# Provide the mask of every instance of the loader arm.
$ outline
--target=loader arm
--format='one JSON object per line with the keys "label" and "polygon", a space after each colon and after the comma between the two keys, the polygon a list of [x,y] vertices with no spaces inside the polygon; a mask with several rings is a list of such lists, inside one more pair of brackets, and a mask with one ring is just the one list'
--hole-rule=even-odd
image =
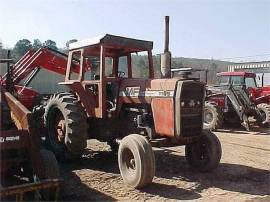
{"label": "loader arm", "polygon": [[[24,79],[28,76],[32,74],[36,71],[36,68],[43,68],[56,73],[63,75],[65,75],[67,63],[68,56],[65,54],[47,47],[43,47],[36,51],[32,49],[29,50],[18,62],[14,64],[12,72],[12,80],[14,84],[18,84]],[[71,71],[74,72],[79,73],[79,69],[80,69],[78,61],[77,62],[74,58]],[[7,74],[5,74],[2,78],[2,82],[0,83],[5,84],[7,81]]]}
{"label": "loader arm", "polygon": [[249,130],[249,123],[248,116],[250,113],[254,115],[257,118],[261,117],[254,102],[253,103],[249,97],[249,94],[246,88],[243,88],[243,86],[236,86],[230,85],[225,91],[228,98],[231,102],[234,109],[238,115],[241,121],[243,126],[248,130]]}

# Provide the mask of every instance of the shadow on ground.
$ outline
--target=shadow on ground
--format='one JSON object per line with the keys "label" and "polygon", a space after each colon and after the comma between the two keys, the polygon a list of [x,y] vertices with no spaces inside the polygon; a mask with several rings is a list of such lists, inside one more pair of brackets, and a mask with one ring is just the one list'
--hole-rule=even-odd
{"label": "shadow on ground", "polygon": [[153,182],[152,184],[140,190],[143,192],[154,195],[155,196],[160,196],[168,199],[187,200],[192,200],[196,199],[201,198],[201,195],[195,191],[193,190],[187,190],[182,188],[176,187],[178,186],[172,185],[162,184],[157,182]]}
{"label": "shadow on ground", "polygon": [[[155,182],[149,186],[140,190],[143,192],[171,199],[186,200],[196,199],[201,197],[200,193],[204,190],[210,188],[218,188],[224,190],[261,196],[270,194],[269,187],[269,182],[270,172],[267,170],[259,169],[243,165],[230,164],[226,163],[221,163],[217,169],[208,173],[201,173],[191,170],[182,154],[178,154],[174,151],[165,148],[161,150],[155,151],[156,161],[156,177],[161,178],[192,182],[196,184],[191,190],[187,190],[171,185],[159,183],[159,180],[155,180]],[[117,162],[117,155],[107,151],[99,152],[95,152],[88,150],[83,158],[75,162],[62,164],[61,166],[66,174],[65,175],[66,180],[73,184],[75,195],[69,196],[70,195],[65,193],[63,200],[116,200],[111,197],[92,189],[81,183],[80,179],[72,172],[73,170],[88,169],[97,170],[120,175]],[[80,198],[80,192],[87,193],[88,198]],[[73,183],[77,184],[75,187]],[[77,190],[82,190],[78,192]]]}
{"label": "shadow on ground", "polygon": [[[64,183],[61,192],[60,199],[63,201],[116,201],[116,199],[104,193],[90,187],[85,184],[81,181],[80,177],[73,172],[75,170],[85,169],[87,168],[95,170],[101,170],[105,172],[112,172],[111,168],[114,172],[118,171],[114,165],[117,161],[110,158],[114,156],[111,152],[94,152],[90,150],[86,150],[85,155],[81,159],[65,162],[60,162],[61,175],[64,179]],[[104,162],[107,166],[104,166]]]}
{"label": "shadow on ground", "polygon": [[[110,198],[102,193],[99,194],[102,196],[98,196],[98,192],[97,190],[93,197],[93,190],[87,191],[88,187],[81,182],[78,176],[77,176],[71,171],[83,169],[87,169],[98,170],[104,172],[117,174],[120,176],[117,160],[117,155],[111,152],[107,151],[98,152],[94,152],[90,150],[87,150],[83,158],[79,160],[62,164],[60,165],[63,169],[64,175],[66,179],[63,180],[67,181],[68,179],[68,184],[65,186],[72,185],[74,188],[74,192],[77,194],[72,194],[73,198],[69,196],[70,191],[65,190],[63,194],[63,200],[66,200],[68,197],[68,200],[86,200],[86,198],[80,198],[80,192],[76,193],[76,190],[83,190],[82,194],[90,197],[89,201],[94,198],[96,200],[115,200],[114,198]],[[154,196],[158,196],[170,199],[186,200],[190,200],[200,198],[201,196],[200,194],[195,192],[191,190],[186,190],[173,185],[164,184],[157,182],[153,182],[152,184],[144,188],[140,189],[140,191],[146,193],[150,194]],[[123,182],[123,186],[125,186]]]}
{"label": "shadow on ground", "polygon": [[229,191],[237,192],[255,195],[269,195],[270,193],[269,187],[270,185],[269,179],[270,175],[270,171],[266,170],[255,168],[243,165],[225,163],[221,163],[218,168],[211,172],[205,173],[201,173],[191,170],[187,164],[184,156],[180,156],[175,154],[170,150],[164,149],[156,152],[157,169],[156,176],[158,177],[170,179],[176,179],[198,183],[194,191],[199,192],[199,193],[203,190],[212,187],[214,187]]}
{"label": "shadow on ground", "polygon": [[80,179],[75,173],[71,172],[67,173],[69,174],[66,173],[64,179],[64,183],[61,189],[60,200],[63,201],[117,201],[114,198],[90,187],[82,183]]}
{"label": "shadow on ground", "polygon": [[253,124],[250,129],[250,131],[247,131],[243,128],[245,127],[229,125],[225,125],[224,128],[218,129],[217,128],[217,132],[230,133],[238,134],[243,135],[250,134],[250,132],[256,132],[252,134],[255,135],[270,135],[270,127],[268,126],[260,127],[257,125],[255,125]]}

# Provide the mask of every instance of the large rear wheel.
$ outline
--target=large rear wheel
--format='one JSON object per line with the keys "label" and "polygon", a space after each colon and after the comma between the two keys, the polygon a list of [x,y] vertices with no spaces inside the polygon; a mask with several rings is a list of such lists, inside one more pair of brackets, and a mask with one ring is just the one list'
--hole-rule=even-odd
{"label": "large rear wheel", "polygon": [[153,178],[155,174],[155,159],[151,144],[150,144],[146,138],[140,135],[136,134],[131,134],[122,139],[119,147],[118,154],[118,160],[120,172],[123,179],[125,183],[132,187],[136,188],[140,188],[152,182]]}
{"label": "large rear wheel", "polygon": [[48,131],[47,140],[51,149],[53,150],[57,157],[62,158],[75,158],[80,156],[86,146],[87,134],[88,124],[87,126],[86,116],[85,112],[75,96],[69,93],[60,93],[54,95],[49,99],[45,108],[45,112],[44,116],[45,120],[45,125]]}

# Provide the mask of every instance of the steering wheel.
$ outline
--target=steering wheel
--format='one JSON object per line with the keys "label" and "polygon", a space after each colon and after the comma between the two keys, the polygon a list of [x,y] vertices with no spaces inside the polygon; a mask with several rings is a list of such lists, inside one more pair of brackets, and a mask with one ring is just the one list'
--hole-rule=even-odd
{"label": "steering wheel", "polygon": [[125,76],[125,72],[121,71],[118,71],[118,77],[123,78]]}

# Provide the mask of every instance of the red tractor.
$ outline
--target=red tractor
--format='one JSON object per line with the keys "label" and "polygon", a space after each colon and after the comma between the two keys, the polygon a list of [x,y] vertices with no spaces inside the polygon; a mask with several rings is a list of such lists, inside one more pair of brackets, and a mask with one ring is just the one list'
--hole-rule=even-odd
{"label": "red tractor", "polygon": [[[26,77],[37,68],[44,68],[65,75],[65,81],[58,83],[65,86],[69,89],[65,92],[53,94],[44,106],[45,110],[44,119],[48,133],[46,140],[50,148],[60,158],[76,158],[83,153],[87,139],[96,139],[107,142],[113,150],[118,150],[118,160],[120,172],[125,183],[133,187],[141,187],[152,182],[155,172],[155,159],[151,144],[157,143],[170,146],[185,145],[187,161],[191,167],[200,171],[210,171],[218,166],[221,156],[221,145],[215,134],[203,130],[203,112],[205,92],[205,87],[203,83],[191,79],[171,78],[158,79],[154,77],[154,71],[152,54],[153,42],[128,38],[106,34],[100,37],[79,41],[71,44],[68,56],[44,47],[36,52],[29,52],[13,68],[14,75],[11,81],[16,82]],[[148,59],[147,78],[135,76],[134,71],[133,54],[140,54],[145,53]],[[170,58],[166,57],[162,71],[168,72]],[[168,39],[165,53],[169,57],[168,47]]]}
{"label": "red tractor", "polygon": [[212,86],[208,87],[208,94],[206,100],[205,106],[204,123],[204,127],[210,129],[216,129],[222,127],[224,121],[230,123],[241,123],[245,128],[249,130],[249,117],[254,117],[260,125],[268,125],[270,118],[270,87],[257,87],[256,79],[256,74],[252,73],[244,72],[222,72],[217,74],[218,79],[219,83],[217,86]]}
{"label": "red tractor", "polygon": [[[212,133],[202,130],[202,119],[204,96],[205,89],[203,84],[197,81],[166,78],[162,79],[155,79],[152,58],[152,42],[132,39],[110,35],[106,35],[98,39],[82,41],[70,44],[70,49],[67,66],[65,81],[61,83],[69,88],[70,92],[61,93],[53,95],[48,101],[45,108],[45,124],[49,131],[48,141],[53,151],[59,156],[77,156],[81,154],[86,145],[86,139],[93,138],[108,142],[112,148],[117,148],[119,143],[118,156],[119,168],[124,181],[132,187],[141,187],[151,182],[155,172],[155,160],[151,145],[152,142],[162,141],[172,145],[186,145],[186,157],[191,166],[202,171],[209,171],[218,165],[221,155],[221,146],[216,136]],[[145,51],[148,56],[148,78],[142,78],[134,77],[132,71],[132,54]],[[91,72],[91,61],[94,57],[99,64],[99,69]],[[73,63],[80,67],[79,73],[72,73]],[[125,61],[126,72],[120,65],[120,61]],[[72,61],[75,57],[80,61]],[[105,63],[111,59],[111,63]],[[208,144],[206,149],[204,145]]]}

